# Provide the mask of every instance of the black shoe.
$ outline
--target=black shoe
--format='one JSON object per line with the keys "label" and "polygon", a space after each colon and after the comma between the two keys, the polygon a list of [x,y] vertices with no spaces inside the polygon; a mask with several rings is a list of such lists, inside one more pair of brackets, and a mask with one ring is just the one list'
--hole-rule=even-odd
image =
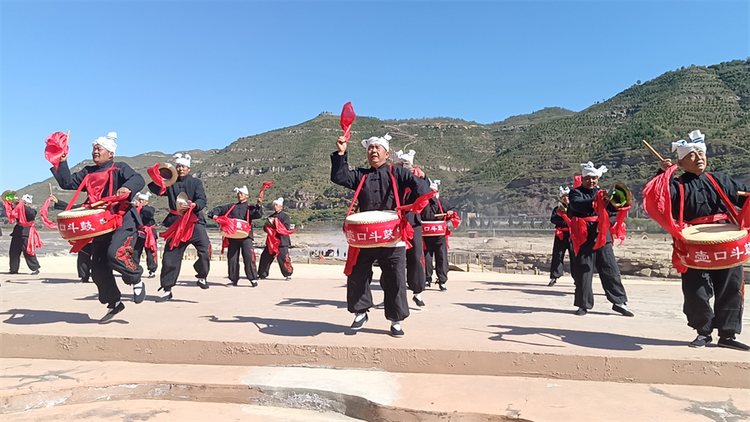
{"label": "black shoe", "polygon": [[358,321],[357,322],[356,317],[350,328],[356,331],[362,329],[365,324],[368,320],[369,319],[366,313],[364,317]]}
{"label": "black shoe", "polygon": [[256,287],[258,286],[258,282],[255,280],[250,280],[251,285],[252,287]]}
{"label": "black shoe", "polygon": [[549,287],[554,286],[556,284],[557,280],[556,278],[552,278],[552,280],[551,278],[548,284]]}
{"label": "black shoe", "polygon": [[109,310],[105,316],[100,319],[99,323],[101,324],[105,323],[109,321],[117,314],[124,310],[125,306],[121,301],[118,305],[113,308],[109,309]]}
{"label": "black shoe", "polygon": [[89,283],[90,281],[88,277],[84,277],[86,278],[81,278],[80,281],[82,283]]}
{"label": "black shoe", "polygon": [[426,306],[425,305],[425,303],[420,299],[416,296],[413,296],[413,300],[417,306],[422,307]]}
{"label": "black shoe", "polygon": [[40,273],[39,269],[35,270],[30,274],[33,275],[38,275]]}
{"label": "black shoe", "polygon": [[446,288],[445,283],[438,283],[439,289],[441,291],[447,291],[447,286]]}
{"label": "black shoe", "polygon": [[142,282],[144,281],[138,281],[140,282],[134,285],[133,284],[134,302],[137,304],[142,303],[145,298],[146,294],[145,287],[145,283]]}
{"label": "black shoe", "polygon": [[231,282],[227,285],[230,286],[238,286],[238,281],[229,281]]}
{"label": "black shoe", "polygon": [[285,280],[289,281],[293,278],[291,276],[287,276],[286,275]]}
{"label": "black shoe", "polygon": [[431,278],[430,280],[426,280],[425,285],[425,289],[430,288],[432,283],[431,282]]}
{"label": "black shoe", "polygon": [[393,326],[391,326],[390,330],[390,334],[391,336],[396,338],[400,338],[404,336],[404,332],[401,328],[397,329]]}
{"label": "black shoe", "polygon": [[577,311],[576,310],[575,315],[582,316],[587,314],[587,309],[582,307],[579,307]]}
{"label": "black shoe", "polygon": [[169,291],[165,291],[165,293],[161,296],[155,300],[157,301],[155,302],[165,302],[170,300],[174,297],[170,289]]}
{"label": "black shoe", "polygon": [[700,334],[696,337],[697,338],[690,343],[689,342],[689,347],[696,348],[702,348],[711,343],[712,339],[711,335],[700,335]]}
{"label": "black shoe", "polygon": [[154,273],[153,271],[149,273],[148,278],[155,278],[155,271]]}
{"label": "black shoe", "polygon": [[197,285],[202,289],[204,289],[204,290],[209,288],[209,286],[206,281],[205,279],[200,279],[197,281]]}
{"label": "black shoe", "polygon": [[632,317],[635,315],[630,311],[623,305],[615,304],[613,304],[612,309],[613,310],[623,315],[623,316]]}
{"label": "black shoe", "polygon": [[746,345],[738,340],[734,337],[730,338],[720,338],[717,343],[719,347],[731,348],[732,349],[744,351],[750,351],[750,346]]}

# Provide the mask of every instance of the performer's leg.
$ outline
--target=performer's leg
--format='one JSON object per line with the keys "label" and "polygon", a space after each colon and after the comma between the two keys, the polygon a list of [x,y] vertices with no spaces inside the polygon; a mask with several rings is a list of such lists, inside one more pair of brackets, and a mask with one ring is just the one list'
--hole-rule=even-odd
{"label": "performer's leg", "polygon": [[406,278],[408,288],[415,294],[419,294],[424,290],[425,280],[425,268],[422,239],[421,226],[414,227],[414,236],[411,242],[413,247],[407,250],[406,251]]}
{"label": "performer's leg", "polygon": [[284,247],[280,246],[279,249],[279,253],[276,258],[280,268],[281,273],[285,277],[291,277],[293,273],[293,269],[289,253],[289,248],[285,246]]}
{"label": "performer's leg", "polygon": [[164,290],[169,291],[175,285],[180,273],[181,265],[183,256],[188,244],[184,242],[180,243],[177,247],[171,249],[171,240],[168,240],[166,243],[162,260],[162,270],[160,276],[160,282],[161,286]]}
{"label": "performer's leg", "polygon": [[568,256],[571,277],[575,280],[576,276],[575,255],[573,245],[568,234],[566,232],[565,239]]}
{"label": "performer's leg", "polygon": [[713,295],[713,288],[711,284],[709,274],[705,271],[693,269],[688,269],[685,273],[681,274],[682,282],[682,288],[684,300],[683,309],[688,321],[687,325],[695,329],[701,335],[710,335],[713,329],[713,323],[714,313],[709,301]]}
{"label": "performer's leg", "polygon": [[394,248],[378,248],[383,250],[378,257],[378,261],[382,272],[380,279],[380,284],[384,293],[384,303],[386,320],[395,321],[402,321],[409,316],[409,312],[406,288],[405,275],[406,257],[405,248],[401,247]]}
{"label": "performer's leg", "polygon": [[233,284],[237,283],[239,279],[239,259],[240,251],[242,244],[241,240],[233,239],[229,239],[228,243],[227,252],[228,277]]}
{"label": "performer's leg", "polygon": [[274,257],[270,253],[268,250],[268,245],[263,250],[260,258],[260,262],[258,267],[258,271],[259,277],[263,279],[268,277],[270,271],[270,267]]}
{"label": "performer's leg", "polygon": [[259,274],[255,264],[255,255],[254,251],[253,240],[249,238],[243,239],[241,245],[242,245],[241,249],[243,260],[245,274],[249,281],[254,281],[259,279]]}
{"label": "performer's leg", "polygon": [[26,262],[27,266],[32,272],[37,270],[41,268],[36,256],[28,254],[26,250],[28,243],[28,237],[24,237],[24,240],[22,252]]}
{"label": "performer's leg", "polygon": [[570,243],[564,240],[560,240],[557,236],[554,236],[553,245],[552,258],[550,268],[550,279],[556,279],[562,277],[564,271],[564,267],[563,263],[565,252],[567,248],[567,243]]}
{"label": "performer's leg", "polygon": [[444,236],[439,236],[437,239],[435,252],[435,262],[436,274],[439,284],[445,284],[448,280],[449,265],[448,258],[448,239]]}
{"label": "performer's leg", "polygon": [[365,248],[360,250],[357,260],[353,267],[352,272],[347,278],[347,308],[350,313],[363,313],[373,306],[371,290],[369,282],[372,276],[372,266],[376,256],[374,251],[379,248]]}
{"label": "performer's leg", "polygon": [[578,254],[575,258],[575,264],[577,267],[577,273],[575,280],[574,306],[587,310],[593,308],[594,303],[594,299],[592,287],[592,282],[594,271],[595,257],[591,249],[582,246]]}
{"label": "performer's leg", "polygon": [[193,266],[196,272],[196,278],[201,279],[207,279],[210,269],[210,262],[209,251],[210,241],[204,225],[200,224],[195,224],[193,234],[189,242],[190,244],[194,245],[197,250],[198,259]]}
{"label": "performer's leg", "polygon": [[150,274],[150,275],[154,273],[155,273],[158,268],[158,266],[156,256],[156,251],[151,249],[146,249],[146,254],[147,268]]}
{"label": "performer's leg", "polygon": [[596,257],[596,268],[599,274],[601,282],[607,298],[613,304],[627,304],[627,295],[621,280],[619,269],[613,250],[612,244],[608,243],[601,248],[595,251]]}
{"label": "performer's leg", "polygon": [[723,338],[731,338],[740,333],[742,325],[744,280],[742,266],[739,266],[723,270],[710,271],[711,277],[715,292],[715,297],[714,304],[715,314],[712,325],[718,329],[719,336]]}
{"label": "performer's leg", "polygon": [[79,278],[82,282],[88,282],[91,275],[92,259],[92,243],[88,243],[78,252],[77,257],[77,270]]}
{"label": "performer's leg", "polygon": [[135,245],[132,252],[133,257],[134,261],[140,264],[141,260],[142,253],[144,249],[145,243],[145,235],[139,231],[137,234]]}
{"label": "performer's leg", "polygon": [[11,240],[9,250],[9,271],[11,274],[15,274],[19,272],[20,266],[20,257],[24,248],[22,236],[15,236],[11,235]]}
{"label": "performer's leg", "polygon": [[139,262],[135,261],[134,250],[135,244],[137,243],[138,233],[134,221],[131,225],[124,222],[122,226],[112,233],[112,237],[107,249],[107,256],[110,267],[121,274],[123,282],[130,285],[140,282],[143,270]]}
{"label": "performer's leg", "polygon": [[433,258],[435,247],[434,236],[423,237],[424,250],[425,266],[425,287],[431,285],[433,273]]}
{"label": "performer's leg", "polygon": [[116,282],[110,262],[109,257],[109,251],[115,232],[96,237],[93,241],[92,250],[91,275],[94,283],[96,284],[98,290],[100,303],[108,305],[111,309],[121,300],[121,294]]}

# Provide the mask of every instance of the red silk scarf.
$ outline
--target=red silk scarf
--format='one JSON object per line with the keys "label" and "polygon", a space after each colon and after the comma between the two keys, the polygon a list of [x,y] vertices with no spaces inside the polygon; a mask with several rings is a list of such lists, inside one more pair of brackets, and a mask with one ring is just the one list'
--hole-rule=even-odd
{"label": "red silk scarf", "polygon": [[274,226],[266,225],[264,228],[267,234],[266,244],[269,252],[271,256],[277,256],[279,252],[280,238],[279,240],[278,236],[286,236],[294,234],[295,230],[291,230],[287,229],[284,225],[278,218],[274,218]]}

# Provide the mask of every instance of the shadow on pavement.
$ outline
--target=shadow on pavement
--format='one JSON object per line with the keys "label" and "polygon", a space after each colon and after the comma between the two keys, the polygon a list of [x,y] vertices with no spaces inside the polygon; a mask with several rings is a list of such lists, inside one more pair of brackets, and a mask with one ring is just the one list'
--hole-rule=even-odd
{"label": "shadow on pavement", "polygon": [[[0,315],[11,315],[8,319],[4,320],[3,323],[21,325],[33,325],[63,322],[71,324],[95,324],[100,321],[92,319],[86,314],[80,313],[43,310],[15,309],[11,309],[7,311],[0,313]],[[117,321],[113,320],[112,322],[127,323],[123,321]]]}
{"label": "shadow on pavement", "polygon": [[[213,315],[209,316],[204,316],[209,322],[226,323],[247,323],[254,324],[261,333],[280,336],[301,337],[313,337],[324,333],[345,334],[351,334],[356,333],[345,326],[320,322],[265,318],[238,316],[234,316],[234,319],[220,319]],[[383,333],[389,333],[388,331],[380,330],[372,330],[364,328],[358,332]]]}
{"label": "shadow on pavement", "polygon": [[289,298],[279,303],[278,302],[277,306],[292,306],[310,308],[318,308],[322,306],[332,306],[338,309],[344,309],[348,307],[345,301],[339,301],[320,299]]}
{"label": "shadow on pavement", "polygon": [[480,303],[457,303],[457,305],[464,306],[470,309],[485,312],[510,313],[523,314],[538,312],[556,313],[563,314],[572,314],[574,310],[567,310],[551,308],[520,306]]}
{"label": "shadow on pavement", "polygon": [[80,279],[77,278],[73,279],[62,279],[50,278],[46,278],[41,281],[44,284],[80,284],[85,284],[80,282]]}
{"label": "shadow on pavement", "polygon": [[548,344],[529,343],[508,338],[508,336],[518,336],[539,335],[573,345],[594,349],[632,351],[642,350],[642,345],[661,346],[672,346],[687,347],[687,341],[664,340],[609,333],[581,331],[539,327],[525,327],[501,325],[491,325],[490,328],[498,328],[507,331],[497,332],[495,336],[488,338],[494,341],[507,341],[551,347],[560,347]]}
{"label": "shadow on pavement", "polygon": [[548,289],[550,290],[539,290],[525,289],[503,288],[494,288],[477,288],[467,289],[467,291],[471,291],[473,292],[477,291],[481,292],[494,291],[515,291],[520,292],[526,294],[548,296],[557,296],[559,297],[573,295],[573,292],[567,292],[556,290]]}

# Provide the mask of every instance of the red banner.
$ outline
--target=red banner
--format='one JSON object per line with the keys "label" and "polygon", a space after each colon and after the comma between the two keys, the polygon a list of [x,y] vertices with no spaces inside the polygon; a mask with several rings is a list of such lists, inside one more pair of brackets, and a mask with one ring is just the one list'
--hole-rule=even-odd
{"label": "red banner", "polygon": [[59,132],[55,132],[46,138],[45,157],[54,167],[56,173],[61,159],[61,157],[69,154],[68,137],[65,133]]}
{"label": "red banner", "polygon": [[351,134],[350,132],[352,124],[356,118],[356,114],[355,113],[351,102],[347,102],[343,107],[340,120],[340,125],[344,132],[344,136],[348,142],[349,138],[350,140]]}

